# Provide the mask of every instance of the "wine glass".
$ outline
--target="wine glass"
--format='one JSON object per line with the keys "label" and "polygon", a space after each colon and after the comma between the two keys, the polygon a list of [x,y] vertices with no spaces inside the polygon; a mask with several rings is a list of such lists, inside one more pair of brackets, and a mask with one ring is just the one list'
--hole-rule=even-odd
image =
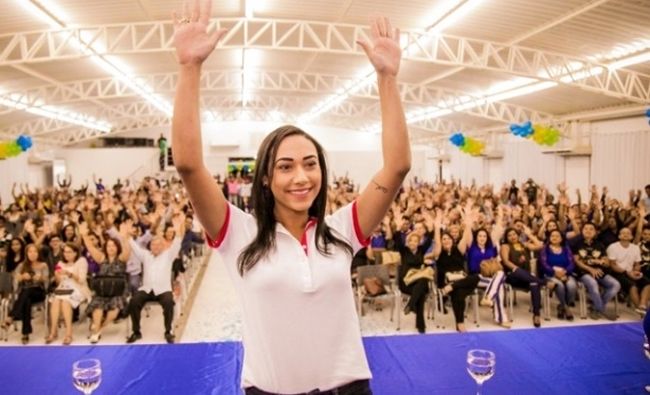
{"label": "wine glass", "polygon": [[495,355],[492,351],[478,349],[474,349],[467,352],[467,367],[469,374],[473,377],[477,384],[477,395],[481,395],[482,387],[483,383],[494,375],[495,369]]}
{"label": "wine glass", "polygon": [[87,395],[91,394],[101,383],[102,375],[101,365],[99,359],[86,359],[78,361],[73,364],[72,377],[75,388]]}

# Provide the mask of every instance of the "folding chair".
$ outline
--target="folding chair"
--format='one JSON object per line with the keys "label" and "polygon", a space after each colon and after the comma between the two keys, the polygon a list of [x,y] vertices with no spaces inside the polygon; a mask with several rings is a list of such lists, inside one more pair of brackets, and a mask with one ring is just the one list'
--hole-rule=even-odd
{"label": "folding chair", "polygon": [[[379,300],[385,300],[389,299],[391,303],[390,321],[393,321],[393,314],[401,296],[399,289],[391,283],[390,279],[388,266],[384,265],[370,265],[366,266],[361,266],[357,268],[357,277],[356,281],[357,289],[357,297],[358,309],[360,316],[364,316],[364,302],[370,301],[375,302]],[[385,289],[386,293],[378,295],[371,295],[367,293],[364,284],[364,280],[373,277],[380,278]],[[400,330],[400,315],[398,310],[397,319],[397,330]]]}

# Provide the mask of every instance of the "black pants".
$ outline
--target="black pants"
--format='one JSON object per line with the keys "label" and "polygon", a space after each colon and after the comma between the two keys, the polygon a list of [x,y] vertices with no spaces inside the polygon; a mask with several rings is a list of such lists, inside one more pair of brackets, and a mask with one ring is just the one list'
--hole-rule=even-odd
{"label": "black pants", "polygon": [[[296,394],[297,395],[368,395],[372,395],[372,391],[369,384],[369,380],[358,380],[351,383],[326,391],[320,391],[316,389],[308,393]],[[245,395],[282,395],[280,394],[270,393],[257,388],[258,387],[250,387],[245,389]]]}
{"label": "black pants", "polygon": [[28,335],[32,333],[31,316],[31,312],[32,304],[44,301],[46,295],[44,289],[40,287],[28,287],[23,289],[19,292],[18,297],[8,315],[14,320],[22,320],[22,335]]}
{"label": "black pants", "polygon": [[621,286],[621,290],[627,294],[629,294],[631,287],[637,287],[638,292],[642,292],[642,291],[646,286],[650,285],[650,279],[644,276],[639,279],[640,280],[635,280],[631,278],[625,273],[617,273],[609,272],[619,282]]}
{"label": "black pants", "polygon": [[466,306],[466,299],[477,287],[480,280],[479,276],[476,274],[471,274],[460,280],[453,282],[452,286],[453,290],[449,294],[456,324],[464,323],[464,314]]}
{"label": "black pants", "polygon": [[142,291],[137,291],[131,299],[129,306],[129,312],[131,317],[134,333],[140,333],[140,324],[141,312],[145,304],[150,301],[155,301],[159,302],[163,309],[165,332],[167,333],[171,333],[171,329],[173,317],[174,302],[172,292],[168,291],[158,295],[154,295],[153,291],[148,292]]}
{"label": "black pants", "polygon": [[429,289],[429,280],[425,279],[420,279],[406,286],[404,283],[400,288],[400,290],[403,294],[410,295],[410,298],[408,304],[410,309],[415,312],[416,318],[416,328],[420,331],[425,331],[425,326],[424,309],[427,296]]}
{"label": "black pants", "polygon": [[506,282],[512,285],[512,287],[517,288],[530,289],[532,310],[534,316],[540,316],[541,300],[541,291],[540,287],[546,284],[547,280],[538,277],[523,269],[519,268],[516,271],[507,273]]}

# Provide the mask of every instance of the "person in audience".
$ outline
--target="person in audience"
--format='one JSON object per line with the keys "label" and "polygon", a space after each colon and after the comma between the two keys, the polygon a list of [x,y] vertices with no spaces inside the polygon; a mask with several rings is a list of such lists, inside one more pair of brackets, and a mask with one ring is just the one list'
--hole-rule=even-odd
{"label": "person in audience", "polygon": [[522,288],[530,290],[532,311],[533,317],[533,324],[536,328],[541,326],[540,316],[541,300],[541,287],[546,285],[549,289],[553,289],[553,283],[541,278],[532,270],[530,260],[532,252],[541,250],[542,244],[532,233],[528,227],[524,227],[523,232],[528,240],[524,243],[519,233],[513,228],[506,229],[503,243],[500,250],[501,260],[507,271],[506,282],[516,288]]}
{"label": "person in audience", "polygon": [[[646,357],[650,360],[650,306],[645,315],[643,322],[643,327],[645,335],[645,339],[643,347]],[[646,385],[644,388],[647,393],[650,393],[650,385]],[[648,192],[648,187],[646,187],[646,192]]]}
{"label": "person in audience", "polygon": [[186,215],[185,218],[184,230],[185,228],[183,239],[182,237],[181,249],[180,251],[182,256],[189,257],[192,249],[193,245],[205,243],[205,239],[202,232],[198,232],[193,230],[194,224],[194,219],[192,215]]}
{"label": "person in audience", "polygon": [[59,233],[51,233],[47,239],[47,244],[42,246],[41,247],[40,252],[42,260],[47,263],[49,269],[52,274],[54,271],[54,266],[63,259],[63,244]]}
{"label": "person in audience", "polygon": [[13,273],[16,268],[19,264],[25,260],[25,247],[26,245],[22,238],[12,238],[10,241],[6,259],[6,269],[8,273]]}
{"label": "person in audience", "polygon": [[4,299],[9,297],[13,291],[13,275],[7,271],[7,266],[8,242],[3,239],[0,243],[0,300]]}
{"label": "person in audience", "polygon": [[443,295],[450,296],[457,332],[466,332],[464,321],[464,315],[466,304],[466,298],[475,291],[479,282],[479,274],[468,274],[467,263],[464,256],[466,252],[468,243],[471,237],[472,220],[471,215],[471,202],[469,202],[464,212],[465,226],[462,238],[457,244],[449,233],[442,233],[442,213],[438,211],[434,223],[435,233],[433,258],[436,262],[436,282]]}
{"label": "person in audience", "polygon": [[574,304],[577,293],[577,285],[574,275],[575,265],[572,252],[559,229],[550,231],[548,239],[540,253],[540,271],[547,279],[555,283],[554,291],[559,302],[557,313],[558,318],[573,321],[574,317],[572,312],[569,307]]}
{"label": "person in audience", "polygon": [[641,257],[641,263],[640,268],[644,276],[650,278],[650,226],[643,226],[639,236],[637,236],[637,240],[636,244],[638,244],[640,249]]}
{"label": "person in audience", "polygon": [[[592,223],[586,223],[582,229],[582,239],[572,247],[575,262],[577,266],[577,275],[579,280],[583,283],[592,302],[590,317],[595,320],[604,317],[612,321],[616,320],[616,314],[607,312],[606,307],[608,302],[614,298],[620,290],[620,283],[613,277],[608,272],[610,264],[606,254],[606,250],[603,244],[596,240],[596,226]],[[605,291],[601,297],[599,287],[603,287]]]}
{"label": "person in audience", "polygon": [[130,237],[128,241],[130,245],[132,254],[137,256],[142,261],[143,269],[142,286],[132,296],[128,309],[132,321],[133,333],[127,338],[127,343],[132,343],[142,338],[140,330],[140,318],[141,310],[148,301],[156,301],[163,307],[165,333],[164,334],[167,343],[174,343],[174,337],[172,327],[174,304],[171,281],[172,271],[172,265],[180,250],[184,229],[183,219],[180,214],[173,218],[173,229],[175,236],[170,246],[165,249],[165,244],[161,237],[157,236],[152,239],[149,250],[143,248]]}
{"label": "person in audience", "polygon": [[[125,248],[122,247],[123,243],[109,236],[103,246],[103,250],[99,250],[90,239],[86,222],[79,225],[79,232],[82,238],[84,244],[95,261],[100,263],[100,267],[96,277],[105,276],[124,276],[126,282],[126,265],[130,254],[130,250],[124,242]],[[102,296],[95,294],[92,298],[86,309],[86,314],[92,317],[92,324],[90,341],[93,345],[101,339],[101,329],[113,321],[117,318],[119,311],[127,305],[128,286],[125,285],[123,294],[111,296]],[[123,238],[126,237],[127,226],[125,225],[121,234]]]}
{"label": "person in audience", "polygon": [[505,280],[505,274],[503,270],[498,270],[493,273],[491,277],[484,277],[481,273],[481,264],[494,265],[501,268],[499,261],[499,255],[496,246],[498,243],[500,226],[496,226],[491,237],[485,228],[481,228],[476,231],[476,235],[471,240],[467,253],[468,273],[479,275],[479,280],[478,287],[485,289],[485,293],[480,303],[481,305],[492,307],[494,320],[499,325],[505,328],[510,328],[511,324],[504,305],[504,292],[503,287]]}
{"label": "person in audience", "polygon": [[402,293],[408,295],[409,299],[404,309],[404,313],[407,314],[414,312],[416,316],[416,327],[419,333],[426,333],[424,311],[425,303],[429,293],[429,282],[433,279],[419,278],[412,282],[406,283],[405,278],[410,269],[419,270],[425,265],[424,259],[424,255],[431,245],[431,238],[430,236],[421,244],[421,237],[417,232],[412,232],[407,237],[406,245],[397,242],[396,247],[401,257],[398,285]]}
{"label": "person in audience", "polygon": [[25,247],[25,259],[16,268],[14,272],[15,281],[18,285],[17,290],[18,296],[6,319],[2,324],[2,328],[6,330],[8,326],[12,324],[14,320],[22,320],[22,326],[21,332],[22,336],[21,340],[23,344],[29,343],[29,336],[32,332],[31,317],[31,308],[33,304],[45,301],[48,280],[49,282],[49,269],[46,263],[38,260],[39,256],[38,249],[35,244],[30,244]]}
{"label": "person in audience", "polygon": [[211,38],[206,35],[210,12],[210,6],[199,13],[198,0],[192,17],[180,21],[174,16],[174,40],[180,65],[172,125],[172,134],[174,162],[207,235],[211,246],[218,249],[230,273],[243,310],[243,335],[245,352],[242,374],[242,385],[247,395],[274,393],[336,392],[342,394],[372,394],[369,384],[370,373],[361,340],[358,318],[350,285],[350,262],[355,252],[367,243],[367,239],[383,218],[410,169],[411,157],[407,127],[397,83],[401,52],[398,33],[386,18],[374,16],[370,30],[373,42],[359,42],[376,71],[383,123],[383,166],[356,200],[326,217],[328,174],[323,148],[309,134],[294,126],[283,126],[267,135],[258,151],[251,197],[252,216],[229,204],[203,163],[199,114],[199,86],[201,66],[226,31],[220,30]]}
{"label": "person in audience", "polygon": [[72,341],[72,331],[73,311],[83,302],[91,299],[91,292],[88,287],[87,280],[88,263],[84,257],[80,255],[80,248],[76,243],[67,242],[63,248],[63,259],[55,266],[54,281],[55,287],[52,298],[50,300],[50,332],[45,340],[46,344],[52,343],[58,336],[58,326],[61,313],[63,316],[66,334],[63,340],[63,345],[69,345]]}
{"label": "person in audience", "polygon": [[619,241],[610,245],[606,251],[611,266],[611,274],[620,284],[622,291],[628,295],[632,304],[634,309],[641,315],[645,314],[650,298],[650,279],[644,276],[641,270],[641,252],[639,246],[632,243],[633,238],[631,229],[624,227],[619,230]]}

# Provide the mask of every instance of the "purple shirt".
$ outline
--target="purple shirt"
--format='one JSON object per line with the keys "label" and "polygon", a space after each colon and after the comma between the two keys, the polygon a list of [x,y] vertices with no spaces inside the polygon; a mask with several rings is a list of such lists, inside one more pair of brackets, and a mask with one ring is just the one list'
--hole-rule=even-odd
{"label": "purple shirt", "polygon": [[466,253],[467,256],[468,268],[470,274],[480,273],[480,263],[484,260],[494,258],[498,256],[497,248],[493,246],[486,246],[483,252],[474,241],[469,248]]}

